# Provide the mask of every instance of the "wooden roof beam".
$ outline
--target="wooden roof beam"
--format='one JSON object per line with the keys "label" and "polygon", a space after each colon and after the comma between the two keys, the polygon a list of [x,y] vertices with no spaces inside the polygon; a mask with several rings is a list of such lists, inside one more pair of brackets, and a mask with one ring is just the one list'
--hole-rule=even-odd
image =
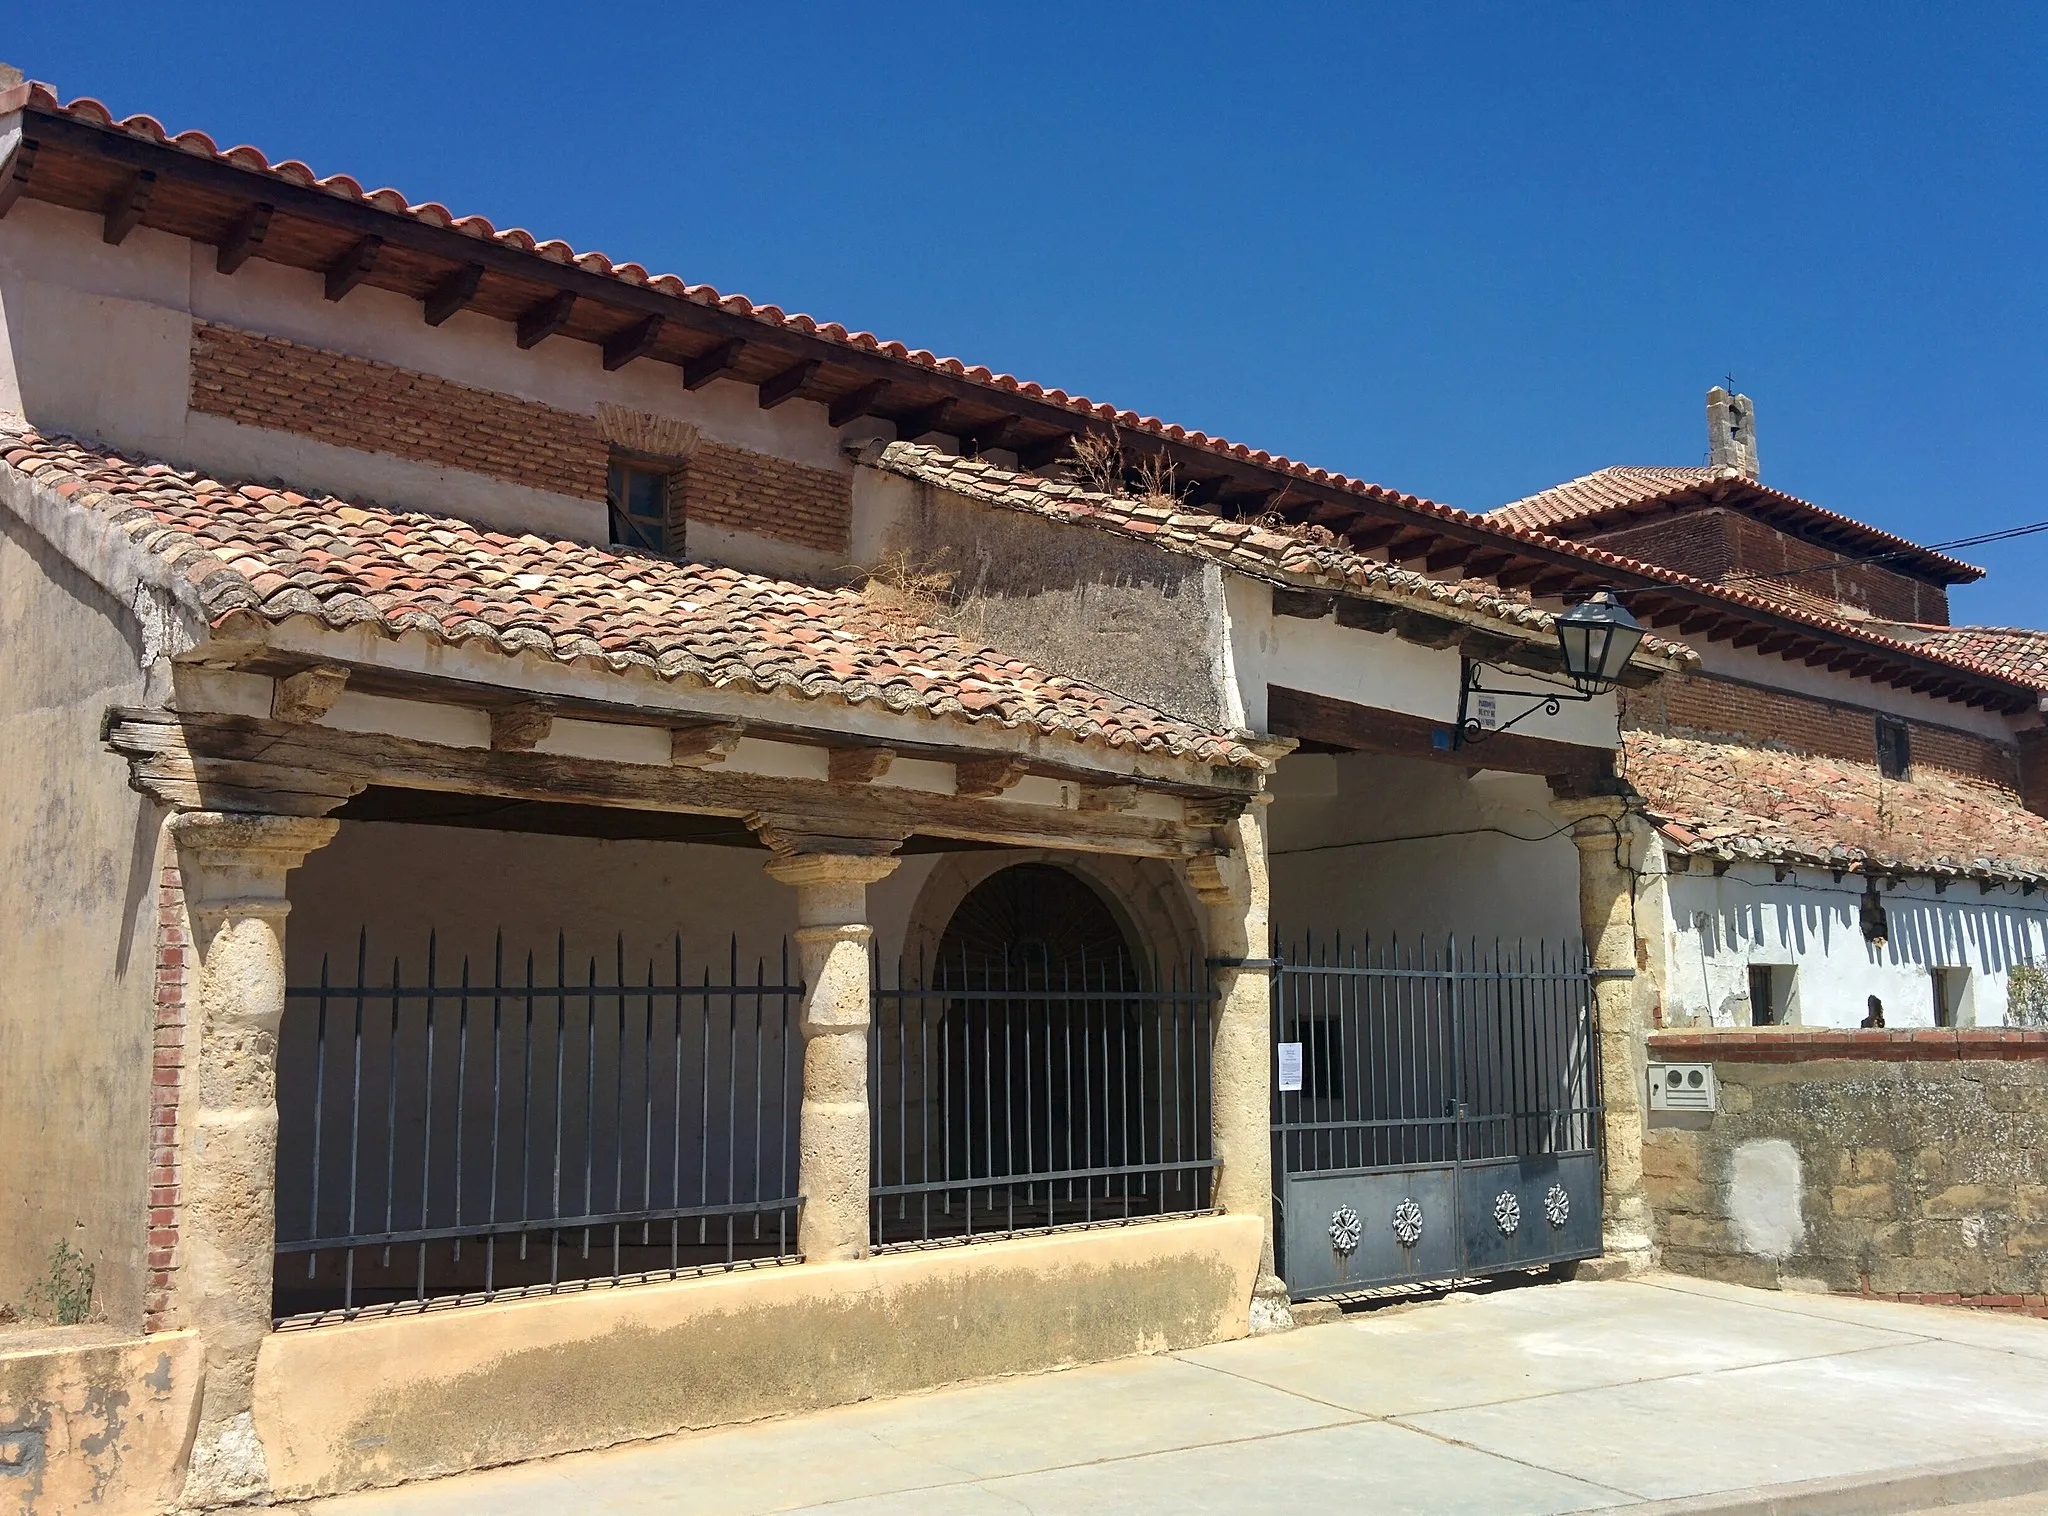
{"label": "wooden roof beam", "polygon": [[423,317],[427,325],[439,326],[470,304],[478,292],[484,273],[484,267],[478,263],[469,263],[458,267],[444,277],[430,290],[423,303]]}
{"label": "wooden roof beam", "polygon": [[874,380],[861,385],[830,403],[828,414],[829,424],[835,428],[843,427],[860,418],[874,414],[891,392],[892,386],[889,380]]}
{"label": "wooden roof beam", "polygon": [[1413,535],[1405,532],[1395,537],[1382,551],[1389,562],[1404,563],[1424,558],[1444,540],[1440,534],[1420,529],[1410,529]]}
{"label": "wooden roof beam", "polygon": [[1453,542],[1429,553],[1424,560],[1424,570],[1432,575],[1467,563],[1478,550],[1478,544],[1467,542]]}
{"label": "wooden roof beam", "polygon": [[1066,429],[1048,437],[1017,446],[1015,450],[1023,467],[1032,470],[1043,468],[1069,457],[1075,433]]}
{"label": "wooden roof beam", "polygon": [[993,450],[1005,447],[1007,440],[1018,424],[1015,418],[1005,415],[984,423],[976,423],[963,437],[963,445],[974,455],[979,457]]}
{"label": "wooden roof beam", "polygon": [[324,280],[324,295],[329,302],[338,302],[365,280],[375,266],[383,245],[383,237],[376,235],[367,235],[359,238],[326,268]]}
{"label": "wooden roof beam", "polygon": [[1586,577],[1585,571],[1576,569],[1559,569],[1547,567],[1529,586],[1529,592],[1534,599],[1556,598]]}
{"label": "wooden roof beam", "polygon": [[1521,559],[1511,562],[1510,566],[1497,572],[1492,576],[1495,582],[1505,589],[1512,589],[1527,586],[1547,571],[1551,565],[1541,560]]}
{"label": "wooden roof beam", "polygon": [[650,352],[659,340],[667,320],[660,314],[652,314],[619,330],[606,340],[603,347],[603,366],[606,371],[615,371]]}
{"label": "wooden roof beam", "polygon": [[144,216],[158,183],[156,172],[149,170],[137,170],[109,201],[103,217],[103,241],[108,245],[119,246]]}
{"label": "wooden roof beam", "polygon": [[685,361],[681,371],[685,387],[693,391],[728,373],[737,364],[747,345],[743,339],[734,338],[718,343],[704,353]]}
{"label": "wooden roof beam", "polygon": [[774,409],[789,400],[797,397],[822,366],[822,359],[803,359],[763,381],[758,388],[758,405],[763,410]]}
{"label": "wooden roof beam", "polygon": [[1362,553],[1370,553],[1381,549],[1396,538],[1404,529],[1400,523],[1379,522],[1355,526],[1341,533],[1354,549]]}
{"label": "wooden roof beam", "polygon": [[529,307],[517,322],[516,339],[519,349],[530,349],[563,329],[573,313],[577,297],[575,291],[563,290]]}
{"label": "wooden roof beam", "polygon": [[910,413],[895,420],[898,440],[910,441],[930,433],[943,431],[959,402],[949,397]]}
{"label": "wooden roof beam", "polygon": [[230,275],[236,272],[252,253],[262,245],[267,235],[273,213],[272,207],[266,202],[254,202],[238,216],[225,237],[216,247],[216,270],[223,275]]}

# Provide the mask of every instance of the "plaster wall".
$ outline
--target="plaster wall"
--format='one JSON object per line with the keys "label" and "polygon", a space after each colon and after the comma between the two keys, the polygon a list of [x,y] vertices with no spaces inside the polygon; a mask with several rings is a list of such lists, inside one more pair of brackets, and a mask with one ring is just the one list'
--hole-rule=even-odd
{"label": "plaster wall", "polygon": [[156,1516],[178,1500],[195,1429],[204,1364],[203,1344],[197,1333],[180,1331],[129,1339],[100,1326],[0,1333],[0,1446],[7,1448],[7,1461],[0,1464],[0,1512],[7,1516],[48,1516],[89,1511],[98,1516]]}
{"label": "plaster wall", "polygon": [[1934,1026],[1934,984],[1930,969],[1968,970],[1957,1021],[1961,1025],[2006,1025],[2008,970],[2012,965],[2048,963],[2048,911],[2006,886],[1987,896],[1965,880],[1938,894],[1929,880],[1912,880],[1880,889],[1889,932],[1882,948],[1865,941],[1859,926],[1864,881],[1852,875],[1837,883],[1826,870],[1796,870],[1780,883],[1769,866],[1733,866],[1718,878],[1701,862],[1696,873],[1666,873],[1660,849],[1652,848],[1639,907],[1639,924],[1656,962],[1664,1025],[1750,1026],[1752,1013],[1748,970],[1755,964],[1790,970],[1785,1023],[1804,1026],[1850,1028],[1864,1020],[1868,995],[1881,997],[1888,1028]]}
{"label": "plaster wall", "polygon": [[[603,506],[466,472],[349,449],[188,411],[191,327],[195,318],[289,338],[588,415],[602,402],[694,423],[709,438],[833,471],[850,470],[821,404],[798,400],[764,412],[752,386],[717,380],[695,392],[683,388],[670,365],[642,359],[608,374],[595,345],[559,337],[520,351],[504,322],[460,312],[437,329],[423,323],[417,301],[365,286],[338,303],[325,300],[320,275],[253,258],[231,277],[216,272],[213,248],[139,227],[118,248],[104,245],[97,217],[25,198],[0,226],[0,405],[47,429],[93,438],[212,472],[276,480],[412,509],[462,516],[493,528],[603,542],[608,532]],[[768,572],[816,577],[844,571],[838,555],[693,522],[690,556]]]}
{"label": "plaster wall", "polygon": [[1421,936],[1440,944],[1446,936],[1557,941],[1579,938],[1577,853],[1563,822],[1548,806],[1549,791],[1542,778],[1485,771],[1471,776],[1458,767],[1359,753],[1338,755],[1295,753],[1281,760],[1271,787],[1275,798],[1267,813],[1275,929],[1290,949],[1302,941],[1385,944],[1393,936],[1412,946]]}
{"label": "plaster wall", "polygon": [[82,1252],[94,1264],[98,1307],[116,1324],[139,1325],[143,1306],[151,1080],[158,816],[127,784],[125,766],[101,747],[98,722],[109,703],[141,703],[148,689],[137,625],[127,611],[56,554],[9,511],[0,508],[0,646],[8,651],[0,677],[0,1153],[7,1156],[7,1181],[0,1195],[0,1301],[21,1304],[60,1241]]}
{"label": "plaster wall", "polygon": [[1245,1336],[1263,1229],[1257,1216],[1218,1216],[783,1268],[273,1334],[265,1340],[257,1372],[256,1417],[277,1496],[306,1497],[795,1412],[997,1374],[1039,1371],[1144,1352],[1168,1351]]}
{"label": "plaster wall", "polygon": [[[1228,592],[1229,662],[1243,703],[1246,722],[1255,730],[1267,730],[1266,688],[1275,685],[1440,721],[1448,733],[1457,713],[1461,660],[1456,649],[1427,649],[1396,636],[1340,626],[1333,615],[1319,620],[1273,615],[1269,585],[1231,575]],[[1515,732],[1538,738],[1604,748],[1619,746],[1616,699],[1610,694],[1582,703],[1565,703],[1555,717],[1540,712],[1520,722]],[[1507,688],[1529,688],[1538,699],[1553,688],[1521,674],[1503,673],[1488,682]],[[1501,696],[1502,719],[1519,714],[1525,702]]]}

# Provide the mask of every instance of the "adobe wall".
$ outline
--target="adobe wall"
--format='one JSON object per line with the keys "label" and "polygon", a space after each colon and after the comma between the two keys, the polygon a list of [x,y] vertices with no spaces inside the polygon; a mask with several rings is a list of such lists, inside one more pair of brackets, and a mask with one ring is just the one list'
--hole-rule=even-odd
{"label": "adobe wall", "polygon": [[1753,1286],[1916,1297],[2048,1314],[2048,1032],[1888,1032],[1659,1033],[1650,1039],[1651,1060],[1714,1062],[1721,1106],[1717,1115],[1652,1113],[1644,1146],[1645,1176],[1666,1268]]}
{"label": "adobe wall", "polygon": [[1258,1217],[1217,1215],[724,1275],[274,1333],[264,1340],[256,1378],[256,1416],[276,1496],[301,1498],[826,1407],[998,1374],[1034,1372],[1139,1353],[1169,1351],[1245,1336],[1263,1229]]}
{"label": "adobe wall", "polygon": [[144,1308],[157,938],[158,815],[127,786],[126,766],[100,745],[100,718],[107,705],[141,703],[147,687],[144,634],[135,617],[59,556],[10,510],[0,505],[0,645],[8,659],[0,685],[0,1068],[0,1153],[7,1156],[7,1180],[0,1198],[0,1302],[21,1306],[60,1242],[83,1252],[94,1266],[96,1302],[106,1321],[140,1327]]}

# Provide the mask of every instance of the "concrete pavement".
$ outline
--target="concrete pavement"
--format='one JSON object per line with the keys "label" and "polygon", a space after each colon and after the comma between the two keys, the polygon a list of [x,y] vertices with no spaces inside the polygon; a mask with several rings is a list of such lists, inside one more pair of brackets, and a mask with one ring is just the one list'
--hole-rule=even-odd
{"label": "concrete pavement", "polygon": [[1899,1511],[2048,1491],[2048,1322],[1952,1310],[1751,1290],[1661,1274],[1640,1282],[1534,1285],[1362,1313],[1284,1335],[854,1406],[812,1416],[648,1443],[309,1505],[316,1516],[449,1516],[453,1513],[700,1513],[704,1516],[829,1511],[836,1516],[1195,1512],[1547,1513],[1671,1504],[1672,1511]]}

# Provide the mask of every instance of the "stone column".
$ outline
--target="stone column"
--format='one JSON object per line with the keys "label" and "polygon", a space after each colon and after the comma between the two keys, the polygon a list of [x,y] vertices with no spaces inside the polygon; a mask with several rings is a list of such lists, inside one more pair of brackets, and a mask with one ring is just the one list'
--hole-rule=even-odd
{"label": "stone column", "polygon": [[186,1504],[218,1504],[262,1494],[268,1487],[267,1468],[251,1415],[257,1351],[272,1321],[272,1265],[275,1239],[276,1079],[277,1034],[284,1009],[286,874],[335,835],[338,823],[332,819],[193,811],[171,818],[197,954],[191,1005],[196,1040],[181,1101],[183,1139],[178,1320],[204,1334],[207,1368],[185,1495]]}
{"label": "stone column", "polygon": [[1649,1213],[1643,1178],[1643,1141],[1646,1099],[1646,1034],[1637,979],[1630,977],[1638,969],[1633,912],[1633,878],[1627,866],[1630,833],[1625,802],[1616,796],[1553,801],[1553,809],[1571,822],[1579,860],[1580,912],[1583,932],[1594,971],[1617,971],[1615,977],[1595,979],[1593,990],[1605,1112],[1606,1161],[1603,1240],[1605,1255],[1598,1272],[1632,1274],[1654,1262]]}
{"label": "stone column", "polygon": [[1271,952],[1269,883],[1262,812],[1271,797],[1260,794],[1237,820],[1216,830],[1230,851],[1187,860],[1187,879],[1208,913],[1207,939],[1218,995],[1211,1057],[1212,1147],[1218,1161],[1213,1204],[1227,1213],[1260,1216],[1264,1228],[1259,1274],[1250,1308],[1253,1333],[1288,1329],[1293,1325],[1286,1287],[1275,1272],[1271,1127],[1271,969],[1245,963],[1267,959]]}
{"label": "stone column", "polygon": [[866,888],[893,872],[899,860],[885,853],[806,852],[796,843],[767,863],[769,875],[796,888],[799,927],[795,935],[806,983],[802,1020],[804,1049],[797,1185],[804,1200],[798,1223],[798,1244],[808,1262],[861,1258],[870,1250],[869,1197],[871,1162],[868,1033],[872,1018],[872,929],[866,922]]}

